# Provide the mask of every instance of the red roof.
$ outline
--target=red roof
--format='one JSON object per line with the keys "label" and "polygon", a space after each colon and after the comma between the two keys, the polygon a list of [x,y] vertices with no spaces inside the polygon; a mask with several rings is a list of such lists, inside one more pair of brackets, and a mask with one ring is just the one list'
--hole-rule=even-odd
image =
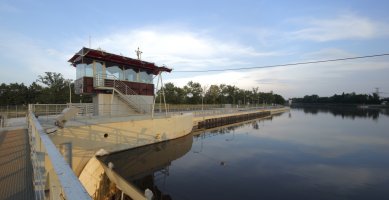
{"label": "red roof", "polygon": [[170,72],[173,70],[172,69],[162,66],[164,67],[159,67],[157,66],[153,63],[140,60],[127,57],[106,52],[101,50],[97,50],[84,47],[82,49],[71,58],[67,61],[69,62],[74,66],[82,62],[83,58],[87,58],[92,59],[98,61],[108,62],[116,64],[127,69],[142,69],[150,72],[156,75],[160,72]]}

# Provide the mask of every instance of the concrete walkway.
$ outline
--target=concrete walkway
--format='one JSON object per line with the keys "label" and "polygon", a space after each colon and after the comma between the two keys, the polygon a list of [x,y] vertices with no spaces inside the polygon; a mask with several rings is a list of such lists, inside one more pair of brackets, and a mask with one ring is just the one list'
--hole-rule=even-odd
{"label": "concrete walkway", "polygon": [[26,129],[20,129],[18,130],[0,130],[0,200],[34,199],[35,196],[33,188],[32,177],[32,167],[30,159],[30,151],[28,143],[28,134]]}

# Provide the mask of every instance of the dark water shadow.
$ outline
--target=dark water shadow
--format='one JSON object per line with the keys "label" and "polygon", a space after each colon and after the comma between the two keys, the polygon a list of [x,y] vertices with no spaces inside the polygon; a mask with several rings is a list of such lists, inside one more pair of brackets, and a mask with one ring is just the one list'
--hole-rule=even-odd
{"label": "dark water shadow", "polygon": [[152,190],[156,199],[170,199],[169,194],[163,194],[154,183],[156,181],[161,178],[165,178],[169,173],[169,167],[174,160],[178,159],[188,153],[192,147],[193,139],[193,135],[191,134],[186,135],[186,136],[176,139],[145,146],[100,157],[98,159],[107,165],[111,161],[114,165],[114,171],[117,173],[127,181],[134,184],[142,191],[146,189]]}

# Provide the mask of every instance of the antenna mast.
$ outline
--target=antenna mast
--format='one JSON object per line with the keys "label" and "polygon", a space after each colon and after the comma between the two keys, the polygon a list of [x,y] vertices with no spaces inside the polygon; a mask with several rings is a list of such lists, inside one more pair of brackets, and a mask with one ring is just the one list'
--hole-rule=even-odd
{"label": "antenna mast", "polygon": [[89,35],[89,48],[91,48],[91,35]]}

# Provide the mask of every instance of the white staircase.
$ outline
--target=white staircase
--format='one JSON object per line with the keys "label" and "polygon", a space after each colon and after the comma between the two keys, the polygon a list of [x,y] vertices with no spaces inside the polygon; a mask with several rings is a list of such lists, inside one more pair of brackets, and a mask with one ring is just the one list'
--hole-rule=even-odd
{"label": "white staircase", "polygon": [[151,105],[147,103],[144,99],[135,92],[123,82],[119,80],[118,79],[118,78],[112,75],[108,75],[98,74],[94,77],[94,88],[97,89],[111,90],[124,102],[131,108],[135,111],[142,114],[151,113]]}

